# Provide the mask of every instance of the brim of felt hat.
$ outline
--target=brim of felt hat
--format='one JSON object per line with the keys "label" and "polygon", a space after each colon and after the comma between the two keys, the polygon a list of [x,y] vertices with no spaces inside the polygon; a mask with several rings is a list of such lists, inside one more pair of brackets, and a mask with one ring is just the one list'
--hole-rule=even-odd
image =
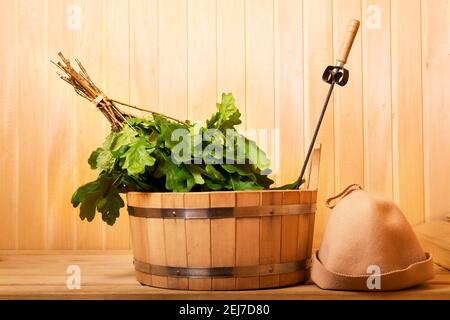
{"label": "brim of felt hat", "polygon": [[[429,253],[425,253],[427,259],[412,264],[406,268],[392,271],[378,275],[348,275],[334,272],[326,268],[321,262],[318,257],[318,251],[313,256],[311,272],[311,280],[322,289],[354,291],[388,291],[405,289],[419,284],[434,277],[434,268],[432,260],[432,255]],[[374,277],[380,277],[377,279]]]}

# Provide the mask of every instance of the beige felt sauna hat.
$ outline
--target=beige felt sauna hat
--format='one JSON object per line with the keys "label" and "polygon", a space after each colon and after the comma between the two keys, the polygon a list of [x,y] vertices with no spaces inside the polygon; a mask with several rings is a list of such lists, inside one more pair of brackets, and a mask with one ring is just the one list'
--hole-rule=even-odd
{"label": "beige felt sauna hat", "polygon": [[[319,251],[313,255],[313,260],[311,272],[311,278],[321,289],[369,291],[384,291],[402,289],[416,285],[426,280],[433,278],[434,274],[432,259],[431,255],[423,251],[410,225],[401,211],[394,203],[364,191],[357,185],[351,185],[338,195],[328,200],[327,204],[332,210],[327,224]],[[341,198],[334,208],[329,203]]]}

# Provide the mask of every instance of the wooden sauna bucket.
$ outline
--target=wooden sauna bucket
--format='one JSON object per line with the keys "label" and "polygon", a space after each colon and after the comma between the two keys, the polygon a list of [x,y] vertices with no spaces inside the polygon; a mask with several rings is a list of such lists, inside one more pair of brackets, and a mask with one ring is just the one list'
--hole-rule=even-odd
{"label": "wooden sauna bucket", "polygon": [[131,192],[127,194],[135,269],[137,281],[144,285],[173,289],[196,290],[232,290],[270,288],[297,284],[308,279],[312,246],[317,193],[317,182],[320,153],[320,147],[314,150],[309,178],[306,184],[307,189],[283,191],[244,191],[172,193],[145,193]]}

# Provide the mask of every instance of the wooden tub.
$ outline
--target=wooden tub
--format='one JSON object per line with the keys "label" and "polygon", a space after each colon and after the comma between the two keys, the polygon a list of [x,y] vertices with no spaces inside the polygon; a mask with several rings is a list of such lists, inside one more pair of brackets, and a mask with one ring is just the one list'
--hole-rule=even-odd
{"label": "wooden tub", "polygon": [[192,290],[236,290],[280,287],[299,283],[308,279],[312,244],[317,193],[317,181],[320,149],[315,149],[312,159],[312,168],[305,190],[274,191],[210,192],[188,193],[142,193],[132,192],[127,194],[136,277],[141,284],[164,288]]}

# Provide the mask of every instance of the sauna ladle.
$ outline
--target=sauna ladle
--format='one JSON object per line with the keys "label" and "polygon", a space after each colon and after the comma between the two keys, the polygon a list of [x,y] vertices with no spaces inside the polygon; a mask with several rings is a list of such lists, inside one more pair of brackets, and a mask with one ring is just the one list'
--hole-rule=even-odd
{"label": "sauna ladle", "polygon": [[322,80],[331,85],[330,86],[320,115],[305,159],[301,171],[300,175],[294,183],[283,187],[277,189],[298,189],[303,181],[303,177],[318,135],[325,113],[335,85],[344,86],[347,84],[349,77],[349,71],[344,68],[360,25],[360,21],[356,20],[351,20],[348,25],[345,37],[334,66],[328,66],[323,73]]}

